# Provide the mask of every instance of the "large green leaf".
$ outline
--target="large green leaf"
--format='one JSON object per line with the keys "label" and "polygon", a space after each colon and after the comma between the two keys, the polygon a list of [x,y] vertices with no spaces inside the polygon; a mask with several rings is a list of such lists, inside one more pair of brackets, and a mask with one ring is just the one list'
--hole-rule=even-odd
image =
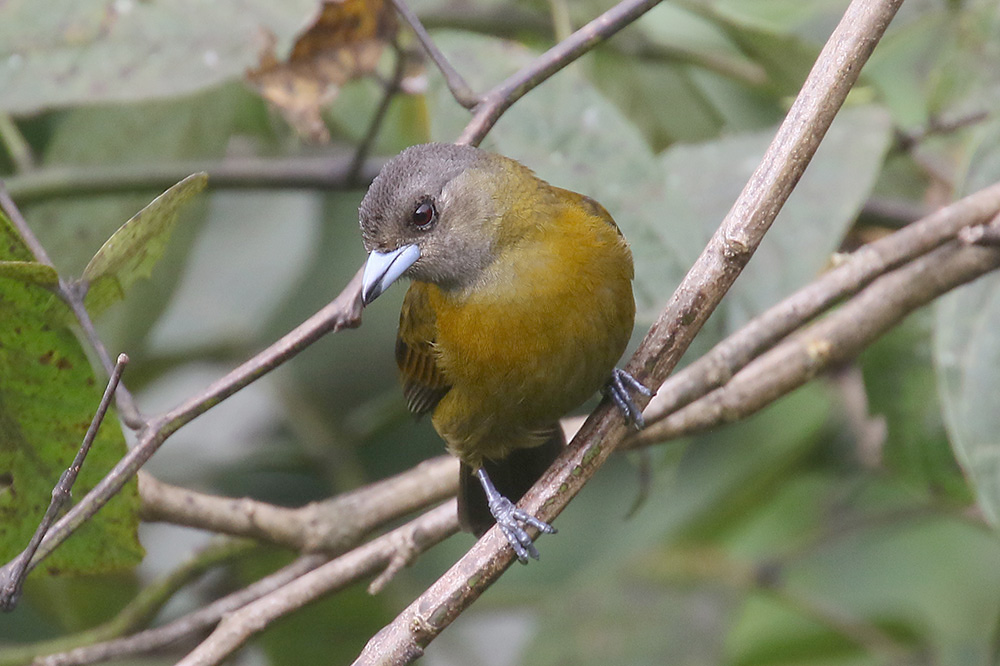
{"label": "large green leaf", "polygon": [[884,420],[887,427],[883,455],[885,465],[904,479],[935,494],[948,496],[965,505],[971,500],[971,491],[956,461],[947,436],[932,360],[931,330],[934,319],[931,310],[923,310],[913,315],[873,344],[859,359],[863,371],[871,415]]}
{"label": "large green leaf", "polygon": [[103,0],[50,0],[42,12],[32,0],[8,0],[0,5],[0,110],[16,113],[31,113],[48,108],[108,101],[134,101],[189,93],[237,76],[256,63],[264,28],[275,34],[280,48],[286,48],[292,36],[300,29],[317,4],[312,0],[275,3],[261,0],[204,2],[184,0],[162,3],[127,0],[110,3]]}
{"label": "large green leaf", "polygon": [[995,525],[1000,525],[1000,412],[997,408],[1000,393],[1000,276],[990,275],[951,293],[938,301],[936,309],[935,359],[946,424],[958,460],[975,485],[979,504],[987,518]]}
{"label": "large green leaf", "polygon": [[[947,431],[957,459],[975,487],[978,502],[987,518],[996,526],[1000,526],[1000,411],[996,408],[1000,392],[1000,275],[993,273],[946,295],[935,304],[934,360]],[[975,147],[959,191],[970,193],[1000,180],[1000,122],[993,120],[977,130]]]}
{"label": "large green leaf", "polygon": [[[48,314],[56,298],[43,287],[0,276],[0,561],[7,561],[25,547],[49,503],[52,488],[75,455],[100,400],[103,383],[94,374],[85,354],[70,328],[54,324]],[[138,501],[135,483],[131,483],[42,565],[50,571],[71,572],[106,571],[137,564],[143,552],[137,540]],[[126,451],[123,433],[112,415],[102,426],[73,491],[78,497],[92,488]],[[7,218],[0,214],[0,261],[30,261],[32,256]]]}
{"label": "large green leaf", "polygon": [[[874,188],[893,137],[890,117],[881,107],[869,105],[844,109],[835,120],[811,162],[752,259],[726,298],[727,325],[731,330],[813,280],[825,269]],[[693,187],[694,174],[712,174],[707,180],[729,192],[749,180],[749,168],[755,168],[774,132],[770,130],[732,139],[723,138],[703,146],[704,150],[713,154],[714,159],[705,164],[674,162],[668,178]],[[714,200],[727,210],[736,197],[720,196],[721,192],[705,189],[699,205],[709,208]],[[708,215],[701,219],[712,228],[722,219]],[[756,149],[751,145],[755,140],[759,142]]]}
{"label": "large green leaf", "polygon": [[85,304],[92,316],[96,316],[116,300],[123,298],[126,290],[138,279],[150,276],[154,265],[162,256],[176,221],[179,207],[205,187],[208,180],[207,174],[200,173],[189,176],[160,195],[127,222],[109,238],[88,264],[81,278],[88,286]]}

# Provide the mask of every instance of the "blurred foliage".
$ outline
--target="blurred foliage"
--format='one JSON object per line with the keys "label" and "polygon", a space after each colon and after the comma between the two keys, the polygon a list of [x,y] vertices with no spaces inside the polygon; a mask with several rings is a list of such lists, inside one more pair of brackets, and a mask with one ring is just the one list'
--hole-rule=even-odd
{"label": "blurred foliage", "polygon": [[[1000,542],[989,523],[999,515],[1000,314],[996,277],[986,277],[914,316],[870,348],[849,368],[862,382],[818,380],[747,421],[649,451],[654,473],[647,500],[630,520],[624,518],[639,491],[634,454],[613,459],[559,518],[560,535],[542,539],[543,561],[511,571],[427,650],[427,664],[730,664],[739,666],[916,664],[989,666],[1000,652]],[[742,188],[848,0],[669,0],[522,99],[503,116],[483,145],[521,160],[550,182],[590,194],[610,210],[631,241],[636,260],[639,339]],[[394,49],[383,49],[375,76],[348,81],[322,112],[330,144],[309,145],[241,79],[270,44],[280,61],[320,15],[318,3],[59,1],[42,13],[27,0],[8,0],[0,12],[0,171],[15,196],[50,175],[143,172],[177,161],[349,156],[366,135],[395,69]],[[993,0],[907,0],[767,240],[692,350],[693,355],[821,273],[836,250],[885,232],[872,224],[905,224],[868,210],[925,210],[1000,178],[1000,14]],[[364,259],[355,216],[364,187],[341,191],[216,188],[184,205],[149,280],[119,279],[127,293],[97,323],[110,350],[133,358],[125,379],[146,414],[172,407],[297,324],[336,295]],[[398,388],[392,352],[401,288],[365,312],[364,327],[322,341],[177,433],[148,466],[152,474],[190,487],[293,505],[346,490],[407,468],[442,449],[429,423],[408,419]],[[51,459],[19,501],[40,504],[72,452],[47,452],[37,441],[75,447],[79,438],[27,429],[12,397],[9,358],[40,358],[43,344],[73,355],[74,384],[45,375],[26,403],[48,428],[88,420],[99,393],[80,347],[65,328],[42,330],[53,274],[33,262],[16,241],[0,269],[0,535],[23,541],[34,525],[12,501],[10,451]],[[375,598],[359,586],[313,605],[267,631],[238,661],[280,664],[343,663],[472,543],[462,534],[428,553]],[[23,604],[0,624],[0,664],[4,645],[65,635],[113,617],[143,581],[175,567],[206,535],[154,525],[141,529],[150,552],[137,570],[123,574],[29,579]],[[551,3],[541,0],[414,0],[437,42],[477,91],[492,86],[552,44]],[[79,277],[112,234],[168,187],[99,194],[55,190],[21,205],[63,278]],[[413,60],[404,69],[403,93],[392,97],[370,154],[386,157],[415,142],[454,139],[470,116],[451,99],[436,70]],[[268,554],[186,589],[162,614],[167,619],[281,565],[283,557]],[[83,552],[105,543],[81,531],[50,561],[64,572],[99,569]],[[121,437],[109,422],[81,480],[81,492],[123,451]],[[858,400],[884,429],[876,461],[860,451]],[[134,513],[120,500],[87,529],[98,532],[103,520],[134,531]],[[614,4],[609,0],[565,3],[575,27]],[[132,563],[138,550],[103,547],[101,567]],[[26,310],[39,329],[26,336],[12,312]],[[402,49],[416,51],[411,34],[400,31]]]}

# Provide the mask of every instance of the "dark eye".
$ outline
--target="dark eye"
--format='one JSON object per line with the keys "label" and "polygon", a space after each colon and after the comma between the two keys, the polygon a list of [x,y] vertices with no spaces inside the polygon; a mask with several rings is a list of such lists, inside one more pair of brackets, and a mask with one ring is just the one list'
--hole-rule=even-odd
{"label": "dark eye", "polygon": [[412,216],[412,224],[417,228],[421,230],[426,230],[437,220],[437,213],[432,201],[428,199],[423,199],[414,210]]}

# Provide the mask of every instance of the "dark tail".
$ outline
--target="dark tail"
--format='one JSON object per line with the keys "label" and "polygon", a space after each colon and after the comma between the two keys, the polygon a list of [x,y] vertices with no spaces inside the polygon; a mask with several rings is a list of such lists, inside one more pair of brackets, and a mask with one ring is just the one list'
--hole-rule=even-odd
{"label": "dark tail", "polygon": [[[484,466],[490,478],[501,494],[516,503],[539,478],[561,452],[566,443],[561,427],[556,424],[543,444],[530,448],[517,449],[505,459],[498,461],[487,460]],[[473,469],[463,463],[460,472],[458,499],[458,514],[461,528],[481,537],[495,522],[487,504],[485,494]]]}

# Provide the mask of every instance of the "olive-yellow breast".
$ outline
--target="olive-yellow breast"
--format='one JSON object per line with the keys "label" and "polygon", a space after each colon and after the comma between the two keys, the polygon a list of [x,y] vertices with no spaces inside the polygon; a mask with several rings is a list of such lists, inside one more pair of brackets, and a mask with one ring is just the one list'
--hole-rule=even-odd
{"label": "olive-yellow breast", "polygon": [[[463,482],[460,501],[468,518],[470,503],[488,507],[487,525],[471,525],[479,533],[495,518],[520,556],[538,554],[521,524],[551,532],[551,527],[515,509],[509,499],[517,500],[558,452],[562,444],[557,420],[609,382],[632,331],[635,309],[632,291],[633,265],[629,247],[608,212],[591,198],[546,183],[516,161],[467,146],[428,144],[408,149],[386,164],[361,204],[360,217],[365,248],[370,252],[364,282],[364,302],[369,303],[401,275],[413,279],[402,308],[396,352],[409,408],[417,414],[432,412],[432,423],[452,453],[463,461],[463,479],[478,478],[482,488]],[[490,478],[504,476],[506,488]]]}

